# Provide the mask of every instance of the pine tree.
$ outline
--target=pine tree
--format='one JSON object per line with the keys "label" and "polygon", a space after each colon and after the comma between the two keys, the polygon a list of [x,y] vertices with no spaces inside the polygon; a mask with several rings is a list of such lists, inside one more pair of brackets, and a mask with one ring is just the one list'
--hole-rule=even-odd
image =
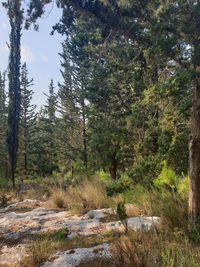
{"label": "pine tree", "polygon": [[53,80],[52,79],[49,85],[49,95],[47,95],[47,99],[46,103],[44,107],[44,113],[45,117],[43,118],[44,122],[44,134],[46,139],[45,144],[46,142],[46,152],[48,156],[49,166],[48,174],[52,174],[54,170],[58,168],[57,160],[58,162],[57,153],[57,143],[56,139],[57,139],[56,135],[57,121],[56,111],[57,107],[57,95],[55,92],[55,88]]}
{"label": "pine tree", "polygon": [[20,86],[20,48],[21,34],[23,19],[23,11],[21,7],[21,0],[8,0],[4,5],[7,9],[7,11],[11,28],[10,39],[10,45],[9,68],[8,76],[9,82],[9,94],[8,117],[8,139],[7,137],[9,159],[10,161],[11,176],[12,180],[13,188],[15,188],[15,175],[17,162],[18,140],[19,127],[20,115],[21,97]]}
{"label": "pine tree", "polygon": [[49,95],[45,94],[47,97],[46,104],[41,109],[37,115],[37,117],[34,129],[35,131],[32,145],[33,149],[32,154],[32,159],[33,167],[36,173],[44,178],[46,175],[52,175],[53,171],[58,170],[58,145],[60,138],[58,134],[59,131],[58,126],[58,119],[56,115],[57,105],[57,95],[54,91],[55,87],[52,79],[49,86]]}
{"label": "pine tree", "polygon": [[59,91],[58,93],[59,97],[60,107],[59,111],[61,115],[60,125],[61,131],[60,135],[62,138],[62,142],[60,145],[61,150],[63,151],[64,160],[70,167],[73,161],[81,160],[87,170],[87,144],[86,121],[86,110],[85,103],[84,90],[83,85],[80,80],[79,70],[70,59],[69,48],[66,41],[63,45],[63,53],[60,55],[62,59],[61,67],[62,67],[61,73],[63,78],[63,83],[59,85]]}
{"label": "pine tree", "polygon": [[26,64],[27,63],[24,63],[21,69],[21,106],[20,121],[19,142],[19,154],[18,152],[19,161],[18,165],[20,170],[22,170],[22,173],[26,176],[28,175],[32,164],[31,163],[32,144],[35,132],[35,128],[36,118],[37,114],[35,113],[36,105],[32,105],[33,90],[29,88],[33,85],[33,79],[29,80],[28,75],[28,70]]}

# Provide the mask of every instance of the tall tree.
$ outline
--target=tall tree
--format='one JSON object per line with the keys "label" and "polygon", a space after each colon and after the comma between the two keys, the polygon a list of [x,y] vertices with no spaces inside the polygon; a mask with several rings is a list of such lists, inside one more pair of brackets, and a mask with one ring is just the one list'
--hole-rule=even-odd
{"label": "tall tree", "polygon": [[36,119],[37,114],[35,113],[36,105],[32,104],[33,90],[29,88],[33,85],[33,79],[29,79],[28,74],[28,70],[26,64],[27,63],[24,63],[21,69],[21,102],[20,123],[19,148],[19,165],[18,163],[19,168],[23,170],[23,173],[25,176],[28,175],[31,163],[31,157],[30,159],[32,149],[31,149],[34,136]]}
{"label": "tall tree", "polygon": [[20,52],[21,34],[23,19],[23,10],[21,6],[21,0],[8,0],[3,4],[7,9],[7,11],[11,28],[10,39],[10,45],[9,68],[8,74],[9,84],[9,94],[8,117],[8,136],[7,140],[8,144],[8,150],[10,162],[11,175],[13,188],[15,188],[15,175],[17,160],[18,142],[18,138],[20,115],[21,98],[20,85],[20,58],[21,60]]}
{"label": "tall tree", "polygon": [[49,85],[49,94],[47,95],[47,99],[46,104],[44,107],[44,112],[45,116],[44,120],[45,124],[45,134],[47,139],[46,142],[46,146],[47,152],[49,159],[49,168],[48,173],[51,174],[57,167],[57,159],[58,161],[57,154],[57,146],[56,135],[57,119],[56,115],[57,105],[57,95],[55,92],[55,88],[53,80],[52,79]]}
{"label": "tall tree", "polygon": [[62,67],[61,72],[63,78],[63,82],[59,84],[59,89],[58,93],[59,99],[59,111],[61,115],[60,124],[60,132],[61,139],[60,148],[63,153],[61,153],[64,157],[65,164],[69,165],[67,166],[73,165],[73,161],[79,160],[83,160],[85,167],[87,167],[87,156],[86,131],[85,106],[85,101],[82,93],[83,89],[78,72],[77,65],[76,67],[71,59],[69,51],[68,43],[67,41],[63,43],[63,51],[60,55],[62,59],[61,66]]}
{"label": "tall tree", "polygon": [[36,173],[41,176],[45,177],[47,175],[52,175],[53,171],[58,170],[58,149],[57,145],[60,141],[60,136],[58,136],[58,122],[57,124],[58,119],[56,115],[57,101],[57,95],[54,91],[55,87],[52,79],[49,86],[49,91],[48,96],[46,93],[47,98],[46,103],[41,109],[37,116],[36,124],[34,128],[35,130],[33,142],[32,147],[33,145],[33,155],[32,159],[34,168]]}
{"label": "tall tree", "polygon": [[1,73],[0,71],[0,175],[7,175],[8,160],[7,153],[7,145],[6,141],[7,135],[7,115],[6,98],[5,85],[6,73]]}

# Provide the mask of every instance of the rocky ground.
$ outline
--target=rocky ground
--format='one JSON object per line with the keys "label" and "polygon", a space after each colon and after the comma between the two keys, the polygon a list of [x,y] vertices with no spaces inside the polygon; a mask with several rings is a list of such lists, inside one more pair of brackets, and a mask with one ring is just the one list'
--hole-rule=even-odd
{"label": "rocky ground", "polygon": [[[36,200],[30,200],[28,199],[23,201],[12,204],[5,208],[0,210],[0,266],[15,266],[26,257],[29,255],[29,248],[30,244],[29,237],[31,235],[53,231],[51,232],[61,229],[67,229],[68,233],[67,239],[71,240],[75,238],[83,236],[102,235],[110,230],[120,232],[124,231],[124,226],[119,220],[113,220],[114,216],[113,215],[114,211],[111,209],[91,210],[82,216],[72,215],[70,211],[52,210],[45,207],[44,203]],[[98,246],[87,248],[77,248],[73,250],[60,251],[50,256],[47,262],[43,263],[41,267],[63,267],[65,266],[74,267],[82,262],[95,257],[110,257],[109,244],[105,243]],[[135,230],[140,229],[145,230],[149,230],[154,224],[158,224],[160,220],[158,217],[141,217],[128,218],[128,227]]]}

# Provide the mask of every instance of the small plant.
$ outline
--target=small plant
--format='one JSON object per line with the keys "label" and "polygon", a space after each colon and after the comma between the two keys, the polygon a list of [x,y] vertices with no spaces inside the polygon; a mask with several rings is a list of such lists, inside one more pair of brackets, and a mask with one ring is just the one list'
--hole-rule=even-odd
{"label": "small plant", "polygon": [[61,192],[59,191],[53,194],[53,201],[54,205],[58,208],[63,208],[65,207],[65,203],[64,194]]}
{"label": "small plant", "polygon": [[10,199],[10,195],[9,197],[5,192],[1,192],[0,195],[0,205],[4,207],[4,205],[5,207]]}
{"label": "small plant", "polygon": [[59,230],[53,235],[53,239],[56,241],[62,241],[66,240],[69,234],[69,232],[68,228],[64,228]]}
{"label": "small plant", "polygon": [[123,202],[119,202],[117,205],[117,213],[119,218],[125,229],[125,233],[129,232],[128,231],[128,223],[127,219],[128,217],[126,211],[125,204],[124,200]]}
{"label": "small plant", "polygon": [[42,263],[45,262],[54,250],[54,244],[50,241],[52,240],[44,239],[38,240],[33,243],[31,249],[31,261],[33,266],[38,266]]}

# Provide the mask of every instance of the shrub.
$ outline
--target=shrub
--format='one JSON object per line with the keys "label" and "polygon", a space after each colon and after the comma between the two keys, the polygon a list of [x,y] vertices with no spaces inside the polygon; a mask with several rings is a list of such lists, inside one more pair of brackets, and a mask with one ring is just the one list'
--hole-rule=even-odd
{"label": "shrub", "polygon": [[59,190],[57,192],[56,190],[53,194],[52,199],[53,203],[56,208],[64,208],[66,206],[65,201],[65,197],[63,192]]}
{"label": "shrub", "polygon": [[125,233],[129,232],[128,231],[128,221],[127,223],[128,216],[126,212],[125,203],[126,202],[120,202],[117,204],[117,208],[116,211],[119,218],[125,229]]}
{"label": "shrub", "polygon": [[114,262],[114,266],[127,267],[158,267],[156,266],[165,267],[198,267],[200,259],[200,253],[199,248],[194,246],[188,241],[187,237],[182,234],[170,232],[159,232],[151,231],[149,232],[129,232],[128,236],[121,236],[118,241],[113,244],[111,249]]}
{"label": "shrub", "polygon": [[102,182],[94,180],[85,180],[81,185],[74,187],[71,186],[66,192],[65,194],[65,198],[66,204],[68,208],[76,211],[77,212],[83,213],[88,211],[92,209],[107,208],[111,205],[111,199],[107,197],[105,185]]}
{"label": "shrub", "polygon": [[118,193],[122,193],[132,188],[133,184],[133,182],[130,177],[126,174],[122,175],[118,180],[114,181],[113,181],[109,184],[107,186],[107,192],[108,196],[111,196]]}
{"label": "shrub", "polygon": [[46,239],[41,239],[34,242],[33,243],[31,247],[31,256],[30,260],[33,266],[40,266],[41,263],[45,262],[54,250],[54,246],[52,242],[50,240]]}
{"label": "shrub", "polygon": [[187,176],[179,180],[178,187],[177,185],[178,193],[183,197],[188,198],[189,192],[189,176]]}
{"label": "shrub", "polygon": [[10,196],[6,193],[2,191],[1,193],[0,191],[0,206],[4,206],[3,207],[7,205],[7,203],[11,200],[11,196]]}
{"label": "shrub", "polygon": [[109,173],[108,173],[101,169],[101,170],[95,172],[95,176],[98,177],[96,178],[105,183],[109,183],[111,179]]}
{"label": "shrub", "polygon": [[147,214],[161,217],[163,222],[172,229],[177,228],[187,229],[188,209],[188,204],[187,199],[181,197],[178,193],[168,192],[161,192],[153,191],[148,193],[143,196],[143,207]]}
{"label": "shrub", "polygon": [[2,191],[6,189],[7,189],[8,185],[8,179],[7,179],[0,175],[0,191]]}
{"label": "shrub", "polygon": [[163,162],[163,167],[161,172],[158,177],[153,182],[155,186],[159,188],[163,188],[167,187],[173,190],[177,189],[178,179],[174,171],[168,166],[167,165],[166,161]]}

